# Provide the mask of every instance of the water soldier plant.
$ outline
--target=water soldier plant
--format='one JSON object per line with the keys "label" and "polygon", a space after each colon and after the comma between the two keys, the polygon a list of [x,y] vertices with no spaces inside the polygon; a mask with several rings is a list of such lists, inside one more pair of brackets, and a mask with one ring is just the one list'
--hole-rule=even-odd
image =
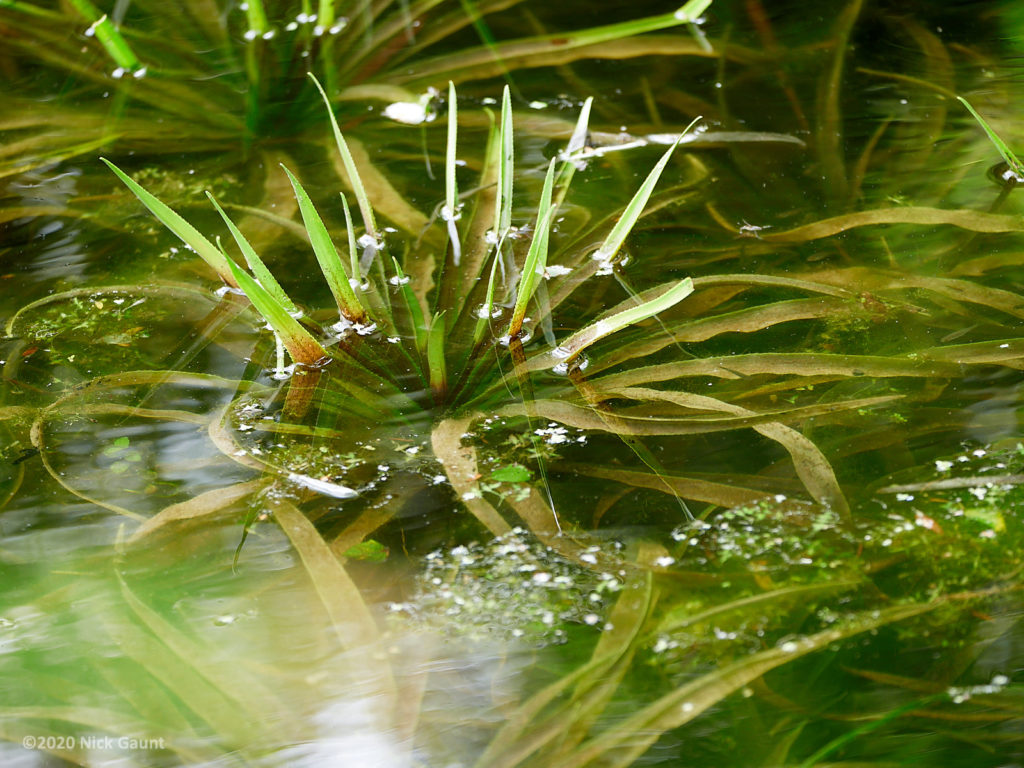
{"label": "water soldier plant", "polygon": [[[420,186],[400,173],[420,159],[411,142],[362,153],[357,138],[395,127],[377,115],[352,125],[335,99],[332,129],[259,175],[273,192],[257,220],[251,190],[216,179],[168,193],[143,158],[109,154],[136,195],[205,260],[160,252],[165,232],[132,230],[122,193],[93,223],[109,229],[130,267],[111,286],[107,273],[48,283],[6,322],[0,486],[9,531],[52,495],[62,506],[38,528],[92,542],[118,539],[114,552],[37,565],[38,540],[9,535],[2,558],[17,580],[0,607],[0,631],[18,650],[0,655],[3,676],[25,681],[0,702],[5,740],[41,732],[167,737],[167,753],[131,755],[144,763],[294,764],[317,749],[359,755],[338,733],[377,733],[375,759],[400,746],[398,763],[550,766],[893,764],[1001,766],[1019,742],[1020,684],[1013,678],[1022,541],[1018,413],[1021,360],[1020,216],[978,209],[989,187],[978,168],[993,152],[978,130],[950,132],[951,93],[974,93],[944,65],[951,55],[983,60],[903,14],[883,18],[903,55],[919,49],[920,68],[888,72],[843,66],[868,47],[851,44],[864,3],[849,2],[826,38],[757,60],[708,59],[705,81],[663,61],[650,72],[657,97],[619,121],[609,100],[586,101],[576,123],[527,107],[490,114],[468,83],[432,102],[449,119],[422,127],[439,179]],[[242,521],[250,534],[234,575],[229,563]],[[784,109],[765,114],[758,92],[785,94]],[[753,1],[742,5],[769,42],[771,26]],[[224,286],[215,294],[196,279],[210,264]],[[709,114],[710,130],[679,135],[695,114]],[[844,122],[839,109],[867,99],[870,106]],[[984,78],[983,88],[1013,92],[1010,80]],[[799,137],[749,132],[761,124]],[[163,282],[177,267],[189,284]],[[632,136],[599,128],[629,123]],[[504,669],[515,683],[491,685]],[[258,236],[260,222],[283,236]]]}
{"label": "water soldier plant", "polygon": [[[347,257],[343,259],[311,198],[291,169],[283,168],[293,188],[308,239],[339,314],[318,326],[303,316],[217,201],[210,196],[252,274],[242,269],[224,251],[109,161],[103,160],[161,222],[214,270],[229,287],[243,292],[293,361],[278,427],[311,437],[339,430],[339,424],[361,412],[384,423],[423,423],[417,414],[425,412],[434,424],[432,443],[455,488],[471,483],[476,474],[459,465],[460,437],[451,426],[477,421],[484,412],[523,417],[532,442],[540,424],[531,370],[559,369],[599,414],[606,410],[580,377],[586,351],[603,338],[671,309],[694,290],[690,278],[669,282],[630,299],[547,349],[527,355],[525,344],[541,328],[550,340],[552,311],[588,282],[578,279],[554,301],[542,287],[552,272],[612,270],[628,235],[641,216],[680,139],[698,122],[694,120],[664,153],[594,252],[564,255],[562,265],[549,264],[551,232],[576,168],[585,164],[590,99],[585,103],[568,149],[547,166],[526,254],[520,260],[513,243],[527,227],[513,228],[513,179],[516,173],[510,91],[504,90],[499,124],[491,135],[478,189],[493,189],[493,204],[481,194],[464,221],[456,184],[458,117],[455,86],[450,83],[444,197],[440,211],[448,241],[439,269],[436,297],[415,289],[407,275],[421,259],[435,259],[435,255],[406,248],[405,267],[392,255],[398,244],[378,225],[369,196],[322,88],[340,160],[353,188],[363,227],[357,234],[344,194],[341,203],[347,224]],[[537,497],[526,493],[511,503],[544,533],[561,528],[549,488],[545,490],[549,508],[539,507]],[[495,535],[509,529],[488,503],[470,507]],[[356,494],[350,488],[308,478],[299,482],[336,498]],[[656,474],[659,465],[637,437],[624,434],[623,439]],[[294,482],[298,476],[286,462],[259,462],[274,474]],[[538,472],[546,482],[542,455],[534,445]],[[521,402],[508,401],[513,380]],[[289,378],[278,359],[277,377]],[[607,413],[608,429],[614,430],[613,416]],[[475,491],[465,490],[462,498],[470,500]]]}

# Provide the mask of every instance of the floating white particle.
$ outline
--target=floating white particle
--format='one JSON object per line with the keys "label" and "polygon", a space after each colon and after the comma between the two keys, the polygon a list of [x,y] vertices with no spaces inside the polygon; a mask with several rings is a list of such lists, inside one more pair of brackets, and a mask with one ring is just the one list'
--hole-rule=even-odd
{"label": "floating white particle", "polygon": [[545,102],[536,100],[531,102],[527,105],[531,108],[537,110],[548,108],[548,104]]}
{"label": "floating white particle", "polygon": [[592,613],[586,614],[583,618],[584,623],[591,626],[596,625],[600,619],[598,615]]}
{"label": "floating white particle", "polygon": [[672,565],[676,562],[675,558],[668,556],[663,556],[655,559],[655,565],[662,567],[668,567]]}
{"label": "floating white particle", "polygon": [[913,494],[903,493],[897,493],[895,498],[899,501],[913,501],[914,499]]}
{"label": "floating white particle", "polygon": [[533,574],[532,580],[537,583],[544,584],[550,582],[552,578],[551,574],[547,572],[538,572]]}
{"label": "floating white particle", "polygon": [[546,279],[550,279],[563,276],[571,273],[572,269],[562,265],[546,265],[543,275]]}
{"label": "floating white particle", "polygon": [[694,708],[694,704],[690,702],[684,702],[681,707],[681,708],[684,713],[688,713],[692,712]]}
{"label": "floating white particle", "polygon": [[251,41],[255,40],[259,33],[255,29],[250,29],[245,32],[243,36],[246,41]]}
{"label": "floating white particle", "polygon": [[405,124],[414,125],[418,125],[428,121],[428,112],[424,104],[408,102],[396,102],[388,105],[384,110],[382,114],[389,119]]}
{"label": "floating white particle", "polygon": [[793,653],[798,650],[798,646],[796,642],[791,641],[787,641],[780,646],[780,650],[781,650],[785,653]]}
{"label": "floating white particle", "polygon": [[288,474],[288,480],[298,485],[305,487],[318,493],[340,499],[351,498],[359,494],[354,490],[342,485],[326,481],[295,473]]}
{"label": "floating white particle", "polygon": [[953,462],[949,461],[941,460],[936,460],[935,463],[936,470],[940,472],[945,472],[950,470],[953,466]]}

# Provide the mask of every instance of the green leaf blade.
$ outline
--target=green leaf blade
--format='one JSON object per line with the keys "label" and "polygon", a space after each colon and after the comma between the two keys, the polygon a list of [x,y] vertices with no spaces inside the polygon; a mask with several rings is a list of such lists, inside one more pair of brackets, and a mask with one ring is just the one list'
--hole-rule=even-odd
{"label": "green leaf blade", "polygon": [[658,181],[680,141],[702,117],[697,117],[687,127],[663,155],[640,187],[603,243],[593,255],[593,259],[610,263],[618,253],[627,237],[639,219]]}
{"label": "green leaf blade", "polygon": [[229,262],[217,248],[182,217],[161,201],[142,187],[112,163],[104,158],[100,158],[150,211],[161,223],[212,267],[223,280],[233,287],[240,287],[235,280]]}
{"label": "green leaf blade", "polygon": [[1016,176],[1024,178],[1024,166],[1019,159],[1012,151],[1006,143],[1001,139],[984,119],[972,106],[967,100],[957,95],[957,98],[968,110],[985,131],[988,137],[1011,170]]}
{"label": "green leaf blade", "polygon": [[294,361],[306,365],[313,365],[330,356],[325,348],[304,328],[258,282],[229,260],[230,267],[237,283],[259,313],[279,336]]}
{"label": "green leaf blade", "polygon": [[670,308],[694,292],[692,278],[687,278],[672,286],[662,294],[639,305],[622,311],[612,316],[593,323],[569,337],[551,356],[565,361],[571,360],[597,341],[619,330],[647,319]]}
{"label": "green leaf blade", "polygon": [[552,208],[551,201],[554,177],[555,159],[553,158],[549,163],[538,209],[535,231],[523,268],[516,300],[508,332],[510,338],[519,337],[528,304],[533,295],[546,267]]}
{"label": "green leaf blade", "polygon": [[363,322],[366,318],[366,312],[353,289],[345,267],[321,218],[308,195],[298,180],[287,168],[282,165],[292,185],[309,238],[320,267],[342,315],[351,322]]}
{"label": "green leaf blade", "polygon": [[207,192],[207,196],[226,224],[254,276],[273,298],[291,314],[298,314],[298,310],[270,271],[248,241],[222,208],[211,193]]}
{"label": "green leaf blade", "polygon": [[341,132],[328,97],[322,86],[313,74],[309,73],[310,77],[319,91],[326,106],[342,162],[357,199],[367,234],[376,241],[380,239],[372,208],[365,188],[363,184],[351,152]]}

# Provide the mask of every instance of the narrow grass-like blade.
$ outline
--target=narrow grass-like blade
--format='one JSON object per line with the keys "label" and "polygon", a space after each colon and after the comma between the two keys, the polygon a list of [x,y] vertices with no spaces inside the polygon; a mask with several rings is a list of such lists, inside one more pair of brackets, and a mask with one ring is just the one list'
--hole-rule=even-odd
{"label": "narrow grass-like blade", "polygon": [[[645,41],[640,35],[689,23],[693,20],[692,8],[700,8],[699,3],[688,3],[676,11],[663,14],[577,30],[505,41],[493,46],[484,46],[442,55],[420,62],[419,66],[397,77],[398,82],[409,87],[450,79],[456,82],[500,75],[507,69],[556,65],[568,63],[576,58],[611,51],[622,41],[627,46],[628,56],[639,56]],[[694,44],[692,49],[700,52],[700,47]]]}
{"label": "narrow grass-like blade", "polygon": [[104,158],[100,158],[154,215],[166,227],[209,264],[223,280],[233,287],[240,287],[233,276],[230,263],[216,247],[178,214],[169,207],[143,188],[112,163]]}
{"label": "narrow grass-like blade", "polygon": [[280,337],[293,360],[302,364],[311,365],[328,356],[327,351],[261,285],[232,262],[227,261],[235,280],[260,314]]}
{"label": "narrow grass-like blade", "polygon": [[617,768],[632,765],[663,733],[682,726],[736,691],[776,668],[792,662],[806,655],[865,632],[929,612],[945,604],[942,599],[928,603],[915,603],[895,605],[880,611],[866,611],[829,629],[800,638],[798,642],[790,642],[725,663],[718,669],[703,675],[677,688],[598,734],[560,764],[561,768],[581,768],[601,758],[603,764]]}
{"label": "narrow grass-like blade", "polygon": [[436,425],[431,432],[431,447],[449,480],[454,491],[480,523],[495,536],[503,536],[510,532],[511,527],[487,500],[481,496],[477,481],[481,474],[476,458],[476,449],[471,445],[463,446],[462,438],[469,430],[474,419],[473,415],[457,418],[446,418]]}
{"label": "narrow grass-like blade", "polygon": [[494,302],[494,295],[496,271],[499,259],[497,254],[492,262],[485,299],[483,306],[480,310],[474,332],[474,346],[479,344],[490,321],[493,310]]}
{"label": "narrow grass-like blade", "polygon": [[499,129],[499,150],[497,184],[497,195],[495,201],[495,235],[499,243],[507,234],[511,226],[511,217],[514,163],[514,146],[510,92],[507,84],[503,91],[501,115]]}
{"label": "narrow grass-like blade", "polygon": [[626,238],[639,219],[655,187],[678,143],[702,117],[698,117],[692,121],[660,159],[625,209],[619,220],[600,247],[593,255],[594,259],[602,261],[610,261],[616,256]]}
{"label": "narrow grass-like blade", "polygon": [[446,223],[452,250],[452,257],[454,265],[459,267],[461,259],[461,245],[456,221],[461,217],[458,201],[458,193],[456,179],[457,114],[456,92],[454,84],[449,81],[448,98],[449,105],[445,173],[445,180],[446,196],[445,203],[442,209],[442,217]]}
{"label": "narrow grass-like blade", "polygon": [[378,696],[382,695],[389,699],[394,695],[395,683],[387,658],[379,659],[374,652],[380,637],[373,615],[350,576],[305,514],[288,501],[281,499],[275,503],[273,510],[275,518],[299,555],[341,642],[353,655],[353,671],[361,670],[365,677],[363,684],[372,686]]}
{"label": "narrow grass-like blade", "polygon": [[[259,717],[259,713],[269,714],[274,721],[285,713],[284,705],[271,690],[262,685],[256,675],[224,664],[210,653],[206,645],[180,629],[138,596],[119,572],[117,578],[122,596],[133,614],[158,638],[158,642],[180,659],[182,665],[193,671],[208,682],[216,692],[227,699],[236,707],[239,716]],[[279,729],[284,724],[280,720],[267,726],[269,731],[280,733]]]}
{"label": "narrow grass-like blade", "polygon": [[430,384],[436,399],[440,402],[444,395],[447,385],[447,374],[445,356],[445,328],[444,311],[433,317],[427,336],[427,356]]}
{"label": "narrow grass-like blade", "polygon": [[779,603],[813,603],[813,598],[832,592],[845,592],[860,586],[864,583],[864,579],[842,579],[820,583],[802,584],[774,589],[766,592],[762,592],[723,604],[717,605],[696,613],[687,606],[679,605],[669,610],[655,630],[655,634],[668,634],[692,626],[708,623],[730,614],[745,612],[749,615],[757,615],[755,611],[772,612],[771,605]]}
{"label": "narrow grass-like blade", "polygon": [[359,256],[356,242],[354,226],[350,207],[344,194],[340,194],[346,225],[346,229],[349,255],[350,271],[351,276],[356,279],[361,279],[362,275],[361,269],[359,263]]}
{"label": "narrow grass-like blade", "polygon": [[594,97],[588,97],[584,103],[568,144],[561,156],[563,160],[555,186],[555,208],[559,208],[567,193],[572,180],[578,167],[576,156],[585,148],[589,127],[589,118]]}
{"label": "narrow grass-like blade", "polygon": [[[576,746],[592,721],[587,715],[601,709],[628,670],[634,646],[653,602],[652,576],[649,571],[635,570],[607,619],[612,628],[602,635],[588,662],[545,687],[508,714],[503,725],[473,768],[512,768],[523,763],[530,755],[554,741],[563,753]],[[544,759],[547,764],[558,764],[557,760]],[[562,696],[574,687],[573,696]],[[597,705],[588,713],[587,703]]]}
{"label": "narrow grass-like blade", "polygon": [[345,268],[325,226],[308,195],[298,180],[287,168],[282,165],[295,191],[296,199],[315,254],[323,274],[343,316],[353,322],[362,322],[366,317],[366,312],[354,291]]}
{"label": "narrow grass-like blade", "polygon": [[448,89],[448,116],[445,173],[446,202],[447,216],[455,219],[458,209],[458,195],[455,172],[456,164],[457,129],[457,111],[456,92],[454,84],[449,80]]}
{"label": "narrow grass-like blade", "polygon": [[833,739],[801,763],[797,768],[815,768],[815,766],[824,765],[822,761],[832,753],[837,751],[848,743],[860,737],[886,725],[895,719],[933,703],[950,697],[950,692],[944,691],[920,698],[895,708],[879,716],[872,715],[872,719]]}
{"label": "narrow grass-like blade", "polygon": [[686,278],[673,286],[657,297],[643,303],[591,324],[569,337],[552,355],[563,360],[570,360],[599,340],[617,331],[647,319],[670,308],[694,292],[692,278]]}
{"label": "narrow grass-like blade", "polygon": [[422,308],[410,286],[408,279],[397,260],[393,259],[397,281],[408,309],[409,318],[414,336],[415,343],[418,350],[425,353],[427,344],[427,332]]}
{"label": "narrow grass-like blade", "polygon": [[207,196],[223,219],[245,259],[253,275],[272,297],[290,313],[298,315],[298,310],[270,271],[245,237],[224,211],[211,193],[207,191]]}
{"label": "narrow grass-like blade", "polygon": [[309,77],[313,80],[323,99],[331,122],[336,142],[344,167],[357,199],[366,231],[374,240],[378,240],[379,236],[370,202],[347,144],[341,132],[331,106],[329,98],[320,83],[313,74],[309,72]]}
{"label": "narrow grass-like blade", "polygon": [[261,36],[268,31],[268,22],[262,0],[247,0],[241,7],[245,9],[249,31],[255,36]]}
{"label": "narrow grass-like blade", "polygon": [[141,68],[141,64],[131,48],[111,19],[105,14],[101,14],[99,10],[87,0],[70,0],[71,5],[81,14],[91,22],[90,33],[94,35],[117,66],[130,72],[135,72]]}
{"label": "narrow grass-like blade", "polygon": [[1020,176],[1024,176],[1024,165],[1011,150],[967,100],[957,95],[957,98],[969,111],[984,130],[999,153],[1015,175]]}
{"label": "narrow grass-like blade", "polygon": [[213,515],[260,490],[264,484],[264,480],[259,479],[210,490],[190,498],[185,501],[168,505],[155,515],[144,522],[128,539],[128,543],[134,542],[169,524]]}
{"label": "narrow grass-like blade", "polygon": [[675,17],[681,21],[692,22],[698,19],[707,9],[712,4],[713,0],[690,0],[675,12]]}
{"label": "narrow grass-like blade", "polygon": [[517,296],[508,333],[509,337],[517,337],[520,333],[528,304],[544,271],[546,264],[552,207],[551,201],[554,175],[555,162],[553,158],[549,163],[539,204],[534,236],[527,254],[520,280]]}
{"label": "narrow grass-like blade", "polygon": [[318,4],[317,17],[318,24],[326,29],[332,26],[336,18],[335,0],[319,0]]}

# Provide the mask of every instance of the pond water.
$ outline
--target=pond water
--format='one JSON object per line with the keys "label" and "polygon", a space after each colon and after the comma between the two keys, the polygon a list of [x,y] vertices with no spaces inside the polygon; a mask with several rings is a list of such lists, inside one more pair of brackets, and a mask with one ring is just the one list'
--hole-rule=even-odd
{"label": "pond water", "polygon": [[[960,95],[1014,148],[1024,15],[1014,3],[744,2],[559,5],[515,1],[229,4],[215,0],[53,3],[0,0],[4,108],[0,116],[0,316],[5,317],[0,394],[0,761],[13,766],[959,766],[1024,765],[1023,521],[1024,217],[1012,174]],[[293,316],[257,263],[255,285],[217,260],[246,261],[205,192],[215,196],[296,307]],[[160,223],[171,215],[101,163],[101,155],[196,227],[187,246]],[[319,79],[340,125],[342,148],[309,71]]]}

